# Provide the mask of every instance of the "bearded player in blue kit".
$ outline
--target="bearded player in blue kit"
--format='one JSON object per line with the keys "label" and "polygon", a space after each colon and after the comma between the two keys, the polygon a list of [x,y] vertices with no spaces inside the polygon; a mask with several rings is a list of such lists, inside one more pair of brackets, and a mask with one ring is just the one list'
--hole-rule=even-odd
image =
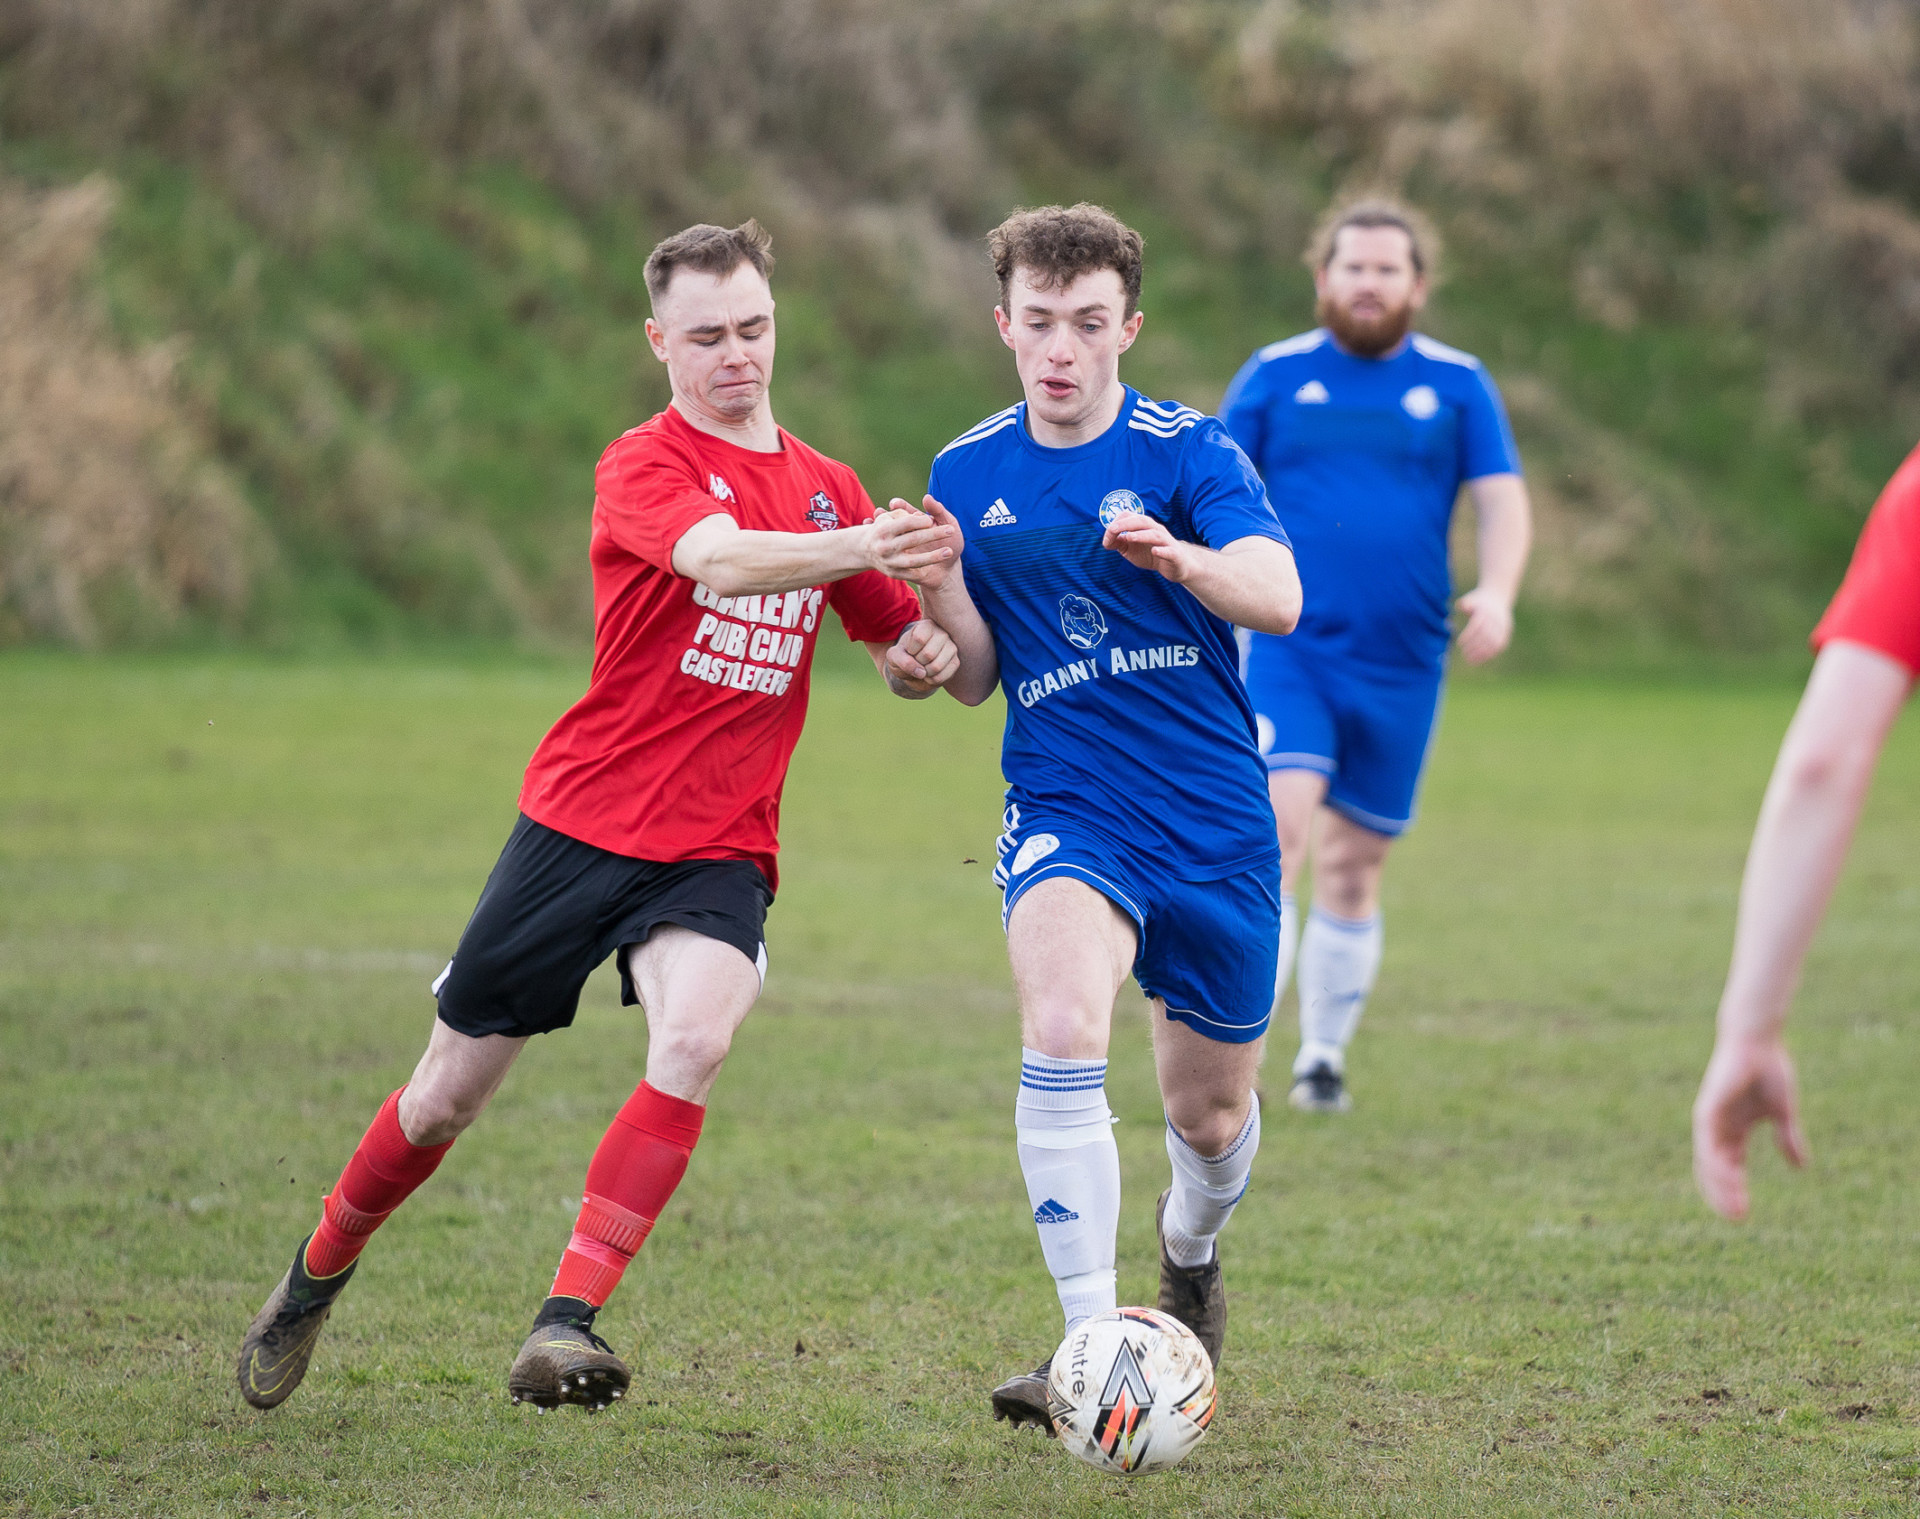
{"label": "bearded player in blue kit", "polygon": [[[1461,656],[1480,664],[1506,648],[1530,539],[1530,506],[1515,446],[1497,390],[1478,359],[1409,330],[1428,293],[1427,239],[1410,213],[1392,203],[1363,200],[1332,214],[1310,248],[1322,327],[1258,350],[1228,388],[1220,416],[1259,469],[1290,530],[1308,592],[1297,632],[1285,640],[1252,632],[1245,666],[1283,856],[1283,924],[1276,1006],[1298,944],[1301,1039],[1288,1101],[1304,1111],[1346,1110],[1345,1057],[1382,958],[1379,883],[1390,846],[1412,821],[1416,793],[1439,710],[1449,636],[1448,527],[1463,483],[1479,517],[1479,583],[1459,599]],[[1292,894],[1317,818],[1313,907],[1302,932]]]}
{"label": "bearded player in blue kit", "polygon": [[[1104,1086],[1114,999],[1130,973],[1149,999],[1173,1184],[1159,1201],[1160,1306],[1189,1326],[1218,1363],[1227,1313],[1216,1239],[1246,1187],[1261,1131],[1254,1081],[1268,1019],[1279,934],[1279,859],[1252,714],[1239,679],[1234,624],[1284,634],[1297,619],[1301,593],[1288,542],[1251,464],[1220,423],[1182,405],[1152,401],[1118,381],[1118,360],[1140,331],[1141,237],[1098,206],[1081,205],[1016,212],[988,240],[1002,294],[995,321],[1014,358],[1026,399],[960,436],[932,464],[926,510],[965,534],[961,564],[928,593],[927,609],[963,651],[950,693],[971,706],[1005,685],[1008,715],[1003,751],[1007,801],[997,872],[1025,1045],[1015,1113],[1019,1163],[1068,1329],[1115,1306],[1120,1173]],[[1048,1358],[992,1391],[995,1416],[1047,1427]]]}

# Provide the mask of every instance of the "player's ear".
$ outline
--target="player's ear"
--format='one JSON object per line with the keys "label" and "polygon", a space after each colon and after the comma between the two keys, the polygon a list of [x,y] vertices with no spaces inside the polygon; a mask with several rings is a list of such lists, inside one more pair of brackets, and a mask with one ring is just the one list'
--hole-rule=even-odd
{"label": "player's ear", "polygon": [[993,310],[993,316],[1003,343],[1011,349],[1014,345],[1011,320],[1002,307],[997,305]]}
{"label": "player's ear", "polygon": [[666,342],[664,333],[653,318],[649,317],[645,320],[644,328],[650,348],[657,360],[663,363],[667,362]]}
{"label": "player's ear", "polygon": [[1137,310],[1122,326],[1118,352],[1123,353],[1133,344],[1144,322],[1145,312]]}

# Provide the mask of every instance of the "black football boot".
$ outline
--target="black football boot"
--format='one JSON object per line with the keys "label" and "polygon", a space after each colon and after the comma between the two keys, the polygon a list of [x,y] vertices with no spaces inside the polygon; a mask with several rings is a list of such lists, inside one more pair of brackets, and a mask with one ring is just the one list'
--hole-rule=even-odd
{"label": "black football boot", "polygon": [[530,1402],[543,1412],[564,1404],[576,1404],[596,1413],[624,1396],[631,1383],[630,1371],[605,1341],[591,1331],[598,1310],[579,1298],[551,1297],[546,1300],[509,1373],[509,1390],[513,1403]]}
{"label": "black football boot", "polygon": [[1217,1243],[1210,1261],[1198,1267],[1182,1267],[1173,1262],[1165,1249],[1164,1214],[1171,1191],[1161,1193],[1156,1208],[1156,1229],[1160,1244],[1160,1280],[1157,1307],[1185,1324],[1201,1342],[1217,1372],[1223,1348],[1227,1309]]}
{"label": "black football boot", "polygon": [[307,1371],[317,1339],[337,1297],[357,1269],[357,1261],[330,1277],[318,1279],[309,1276],[304,1265],[308,1241],[304,1239],[289,1269],[249,1327],[240,1348],[237,1373],[241,1394],[250,1405],[264,1411],[278,1406],[298,1387]]}

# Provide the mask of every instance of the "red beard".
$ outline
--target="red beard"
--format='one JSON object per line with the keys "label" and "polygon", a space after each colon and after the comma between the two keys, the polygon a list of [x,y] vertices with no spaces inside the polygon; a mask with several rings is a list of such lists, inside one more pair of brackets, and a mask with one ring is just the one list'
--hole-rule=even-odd
{"label": "red beard", "polygon": [[1316,318],[1321,325],[1329,329],[1342,348],[1360,357],[1378,358],[1398,347],[1412,326],[1413,312],[1410,302],[1361,318],[1329,297],[1323,295],[1316,302]]}

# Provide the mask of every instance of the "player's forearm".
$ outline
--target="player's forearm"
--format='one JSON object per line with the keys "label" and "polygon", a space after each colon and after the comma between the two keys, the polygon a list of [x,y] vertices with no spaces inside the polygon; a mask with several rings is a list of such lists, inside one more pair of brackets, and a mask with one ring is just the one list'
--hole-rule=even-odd
{"label": "player's forearm", "polygon": [[1800,978],[1804,960],[1828,904],[1859,817],[1885,736],[1906,695],[1907,673],[1891,659],[1854,646],[1836,644],[1822,653],[1780,752],[1763,803],[1743,880],[1732,961],[1717,1020],[1721,1040],[1768,1040],[1778,1038]]}
{"label": "player's forearm", "polygon": [[1292,552],[1274,540],[1255,539],[1230,544],[1220,551],[1197,549],[1192,556],[1192,567],[1181,583],[1214,614],[1235,625],[1264,633],[1289,634],[1298,622],[1303,596]]}
{"label": "player's forearm", "polygon": [[762,595],[812,587],[851,577],[873,567],[869,551],[873,530],[871,523],[819,533],[794,533],[737,529],[703,533],[704,522],[684,535],[672,554],[675,572],[703,583],[720,596]]}
{"label": "player's forearm", "polygon": [[1777,1037],[1788,1013],[1806,955],[1827,906],[1857,820],[1860,802],[1837,777],[1801,778],[1771,787],[1755,834],[1743,882],[1731,964],[1717,1019],[1722,1039],[1766,1039]]}
{"label": "player's forearm", "polygon": [[1472,482],[1469,487],[1477,512],[1478,588],[1498,594],[1510,608],[1516,599],[1530,552],[1532,532],[1530,499],[1523,479],[1517,475],[1500,475]]}
{"label": "player's forearm", "polygon": [[953,640],[960,654],[960,670],[945,686],[949,694],[969,707],[981,704],[992,694],[999,681],[997,657],[992,635],[966,589],[961,569],[957,566],[938,586],[920,588],[925,614]]}

